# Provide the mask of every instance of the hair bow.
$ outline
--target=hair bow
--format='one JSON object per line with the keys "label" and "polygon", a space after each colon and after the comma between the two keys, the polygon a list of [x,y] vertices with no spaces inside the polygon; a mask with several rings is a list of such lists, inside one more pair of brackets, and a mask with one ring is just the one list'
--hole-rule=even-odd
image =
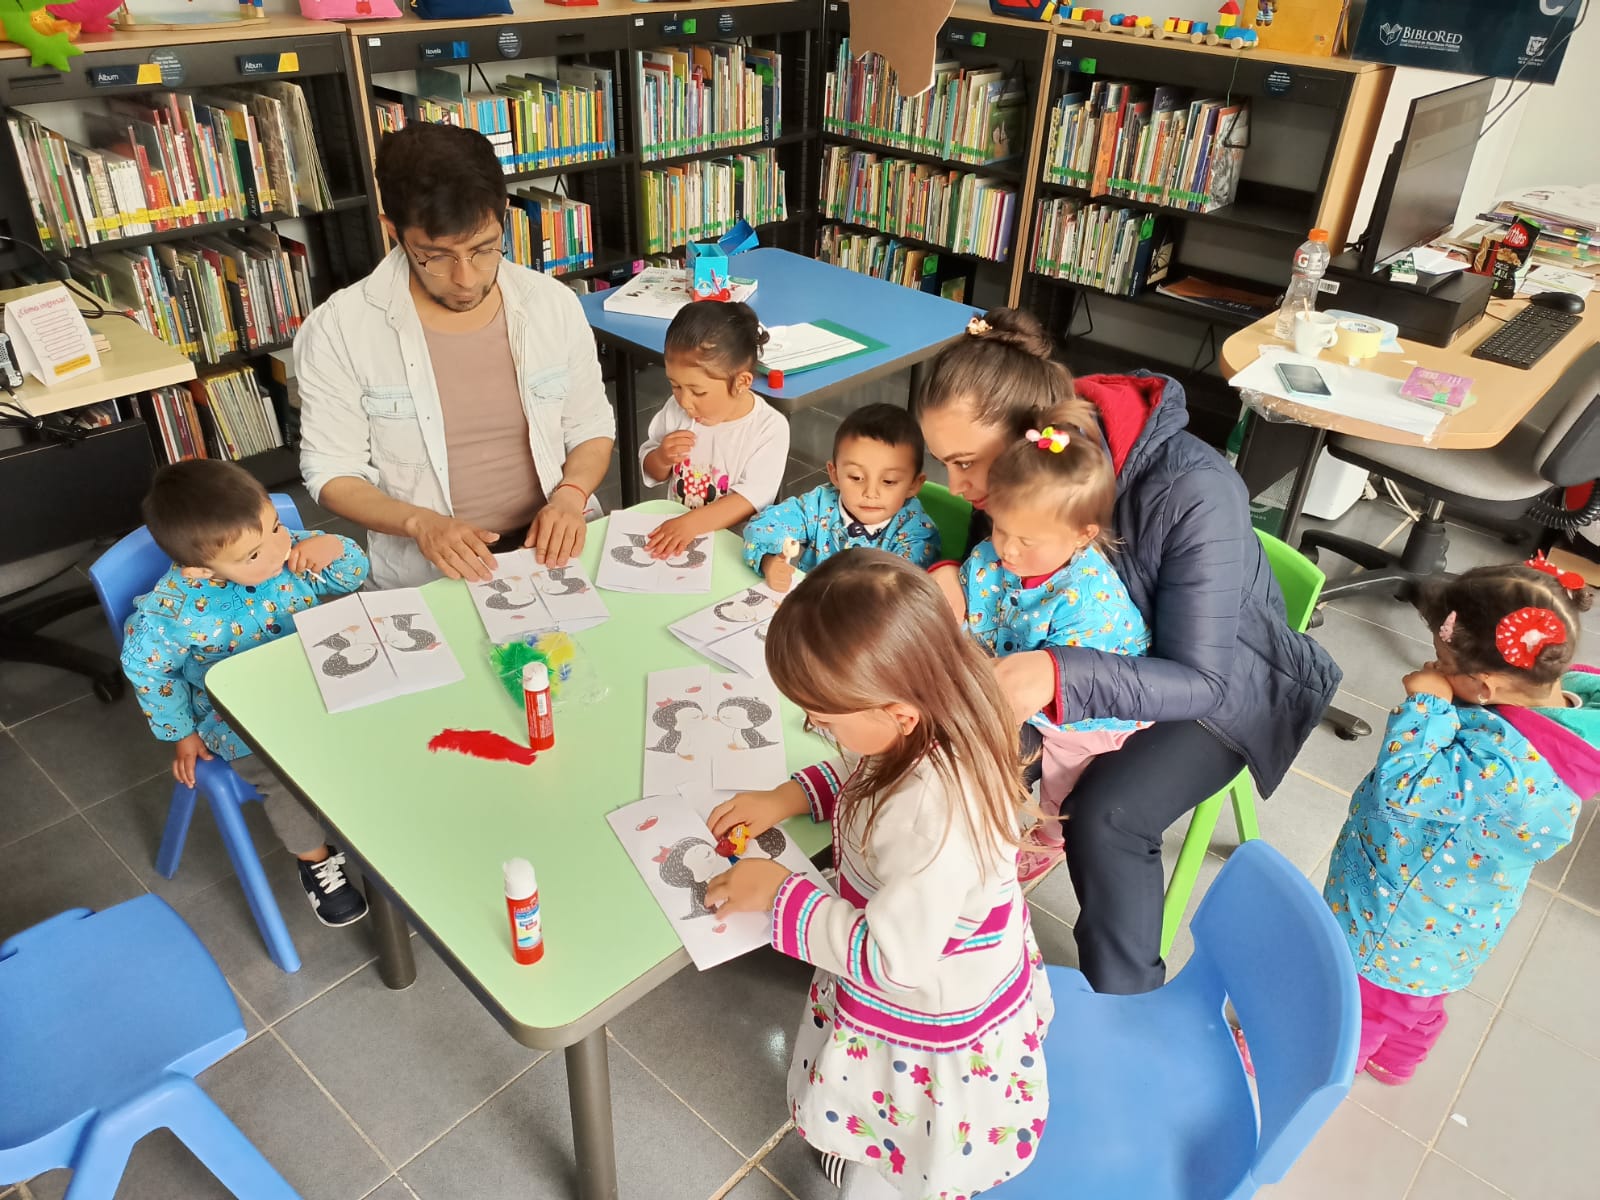
{"label": "hair bow", "polygon": [[965,329],[968,334],[975,337],[984,335],[991,331],[991,327],[987,321],[978,316],[972,316]]}
{"label": "hair bow", "polygon": [[1042,431],[1031,429],[1026,431],[1025,439],[1040,449],[1059,454],[1070,444],[1070,434],[1067,430],[1058,431],[1052,426],[1047,426]]}
{"label": "hair bow", "polygon": [[1455,629],[1457,617],[1456,611],[1452,610],[1445,618],[1437,631],[1438,640],[1442,643],[1447,645],[1451,643]]}
{"label": "hair bow", "polygon": [[1578,591],[1587,586],[1582,576],[1576,572],[1561,570],[1545,558],[1544,553],[1541,549],[1535,555],[1524,562],[1524,566],[1548,575],[1556,579],[1561,587],[1569,591]]}
{"label": "hair bow", "polygon": [[1525,607],[1508,614],[1497,623],[1495,635],[1496,645],[1504,660],[1511,666],[1526,670],[1532,668],[1544,645],[1564,645],[1568,639],[1567,629],[1561,619],[1554,611],[1544,608]]}

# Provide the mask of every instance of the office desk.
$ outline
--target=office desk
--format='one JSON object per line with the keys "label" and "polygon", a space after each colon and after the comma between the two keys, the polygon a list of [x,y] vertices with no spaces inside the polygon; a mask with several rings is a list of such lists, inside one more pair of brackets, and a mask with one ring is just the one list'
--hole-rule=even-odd
{"label": "office desk", "polygon": [[[1251,423],[1239,464],[1253,496],[1283,477],[1285,461],[1296,457],[1294,486],[1284,512],[1280,535],[1292,544],[1311,474],[1328,433],[1341,433],[1398,445],[1427,445],[1442,449],[1473,449],[1496,445],[1526,416],[1561,375],[1588,347],[1600,340],[1600,295],[1592,298],[1582,322],[1527,371],[1471,357],[1471,351],[1527,304],[1525,300],[1491,301],[1487,315],[1461,333],[1451,346],[1442,348],[1401,339],[1402,352],[1380,354],[1366,362],[1367,369],[1402,381],[1418,365],[1473,378],[1476,402],[1459,412],[1446,416],[1430,438],[1285,402],[1277,409],[1293,423],[1272,423],[1257,417]],[[1257,359],[1263,345],[1283,345],[1273,334],[1275,314],[1238,331],[1224,342],[1219,359],[1225,375],[1230,377]]]}
{"label": "office desk", "polygon": [[[492,1015],[524,1046],[566,1050],[580,1198],[614,1200],[617,1194],[604,1024],[690,963],[687,954],[607,823],[605,813],[641,797],[647,672],[707,663],[667,631],[665,626],[757,580],[743,563],[739,538],[719,532],[711,592],[694,596],[604,593],[611,620],[576,636],[586,663],[610,691],[601,703],[586,707],[563,705],[556,710],[556,747],[528,768],[427,751],[427,741],[445,728],[490,729],[522,740],[526,720],[489,669],[486,636],[464,583],[437,581],[423,589],[466,676],[454,685],[333,716],[326,713],[299,639],[288,637],[217,664],[208,676],[208,691],[228,721],[308,804],[363,866],[385,984],[405,988],[416,976],[405,922],[411,922]],[[521,967],[511,956],[500,863],[517,855],[529,858],[537,868],[547,952],[540,963]],[[804,731],[800,712],[785,700],[782,716],[789,769],[798,769],[832,753],[826,743]],[[827,844],[827,828],[797,818],[789,833],[809,856]],[[592,525],[582,558],[593,575],[605,536],[605,521]],[[653,501],[642,510],[669,514],[685,511],[669,501]]]}
{"label": "office desk", "polygon": [[[885,348],[810,371],[789,375],[781,388],[768,388],[764,374],[758,374],[753,389],[786,415],[909,366],[913,368],[913,392],[918,381],[915,369],[964,332],[975,308],[778,249],[763,247],[737,255],[730,263],[732,274],[759,282],[750,302],[765,326],[791,325],[826,318],[885,344]],[[604,308],[605,291],[580,297],[596,338],[617,350],[618,358],[616,389],[622,493],[625,506],[638,502],[640,485],[637,455],[640,444],[634,388],[635,359],[660,362],[669,321],[608,313]]]}

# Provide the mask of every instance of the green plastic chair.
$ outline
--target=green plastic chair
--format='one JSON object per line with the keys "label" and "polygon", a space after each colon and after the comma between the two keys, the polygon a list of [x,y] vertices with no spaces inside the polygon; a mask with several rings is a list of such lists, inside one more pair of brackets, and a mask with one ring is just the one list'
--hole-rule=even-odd
{"label": "green plastic chair", "polygon": [[[1164,897],[1161,954],[1165,959],[1180,927],[1225,800],[1231,802],[1241,843],[1260,838],[1252,782],[1248,768],[1241,770],[1227,786],[1203,802],[1195,810]],[[1279,539],[1259,530],[1255,531],[1284,597],[1288,623],[1297,633],[1306,631],[1326,577],[1316,564]]]}
{"label": "green plastic chair", "polygon": [[918,497],[940,534],[943,558],[959,559],[966,548],[972,519],[973,510],[970,503],[952,493],[944,485],[928,482],[919,490]]}

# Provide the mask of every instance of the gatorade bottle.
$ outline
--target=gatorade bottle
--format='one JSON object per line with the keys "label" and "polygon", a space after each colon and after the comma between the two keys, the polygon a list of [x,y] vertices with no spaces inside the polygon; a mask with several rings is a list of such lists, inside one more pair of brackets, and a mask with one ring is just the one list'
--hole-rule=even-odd
{"label": "gatorade bottle", "polygon": [[1318,228],[1310,231],[1307,241],[1301,244],[1295,254],[1292,277],[1278,314],[1274,331],[1279,340],[1292,341],[1295,314],[1302,311],[1314,310],[1317,292],[1330,260],[1329,235],[1327,230]]}

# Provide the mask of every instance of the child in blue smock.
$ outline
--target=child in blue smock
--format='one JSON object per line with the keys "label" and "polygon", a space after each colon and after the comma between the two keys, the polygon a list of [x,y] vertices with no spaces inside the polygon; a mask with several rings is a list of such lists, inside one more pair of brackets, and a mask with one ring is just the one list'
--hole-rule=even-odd
{"label": "child in blue smock", "polygon": [[[970,634],[998,657],[1058,646],[1081,646],[1112,653],[1141,656],[1149,649],[1150,633],[1105,550],[1113,542],[1110,521],[1116,496],[1116,482],[1110,458],[1098,434],[1086,434],[1072,422],[1076,408],[1070,404],[1053,410],[998,457],[990,469],[986,509],[993,523],[991,538],[979,544],[961,567],[959,610]],[[1059,813],[1062,801],[1093,757],[1116,749],[1146,723],[1106,716],[1063,725],[1048,709],[1032,717],[1023,728],[1024,750],[1042,750],[1041,804],[1047,818],[1028,833],[1019,863],[1019,878],[1025,883],[1047,872],[1065,853]]]}
{"label": "child in blue smock", "polygon": [[916,495],[923,482],[924,441],[919,426],[905,407],[879,403],[865,406],[849,414],[839,426],[827,471],[830,482],[766,508],[747,523],[744,534],[746,562],[777,592],[788,591],[796,568],[806,572],[844,549],[864,547],[883,549],[924,568],[940,559],[940,535]]}
{"label": "child in blue smock", "polygon": [[263,807],[274,832],[297,859],[301,884],[320,922],[333,928],[355,922],[367,913],[366,901],[345,872],[345,855],[330,845],[319,823],[222,719],[205,692],[205,674],[220,660],[295,633],[295,614],[316,604],[319,598],[355,592],[368,580],[368,558],[349,537],[285,529],[264,488],[243,468],[214,460],[188,460],[159,470],[143,505],[147,529],[174,564],[136,604],[125,625],[122,665],[155,736],[174,747],[173,775],[178,781],[194,787],[196,759],[222,758],[262,795]]}
{"label": "child in blue smock", "polygon": [[1350,943],[1360,977],[1362,1027],[1357,1068],[1390,1085],[1409,1081],[1446,1026],[1445,997],[1468,986],[1520,906],[1533,869],[1570,841],[1582,799],[1600,791],[1600,673],[1572,665],[1589,597],[1579,575],[1558,572],[1539,558],[1526,565],[1483,567],[1451,580],[1422,584],[1416,604],[1432,632],[1437,659],[1402,679],[1407,695],[1387,721],[1376,766],[1360,786],[1333,853],[1324,895]]}

